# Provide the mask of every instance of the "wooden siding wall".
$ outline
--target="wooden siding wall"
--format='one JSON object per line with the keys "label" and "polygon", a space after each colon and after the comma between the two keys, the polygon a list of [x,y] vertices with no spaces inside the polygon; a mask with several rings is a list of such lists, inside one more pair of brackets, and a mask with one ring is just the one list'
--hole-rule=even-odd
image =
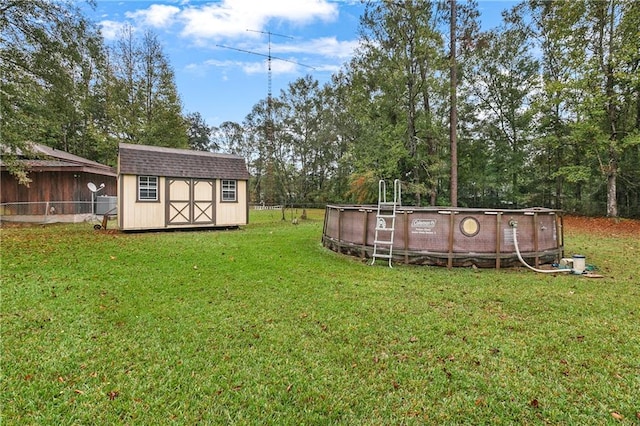
{"label": "wooden siding wall", "polygon": [[233,203],[225,202],[220,202],[221,194],[221,180],[216,180],[216,198],[217,202],[216,207],[216,226],[230,226],[243,225],[248,223],[248,216],[247,181],[237,181],[237,202]]}
{"label": "wooden siding wall", "polygon": [[[62,171],[54,171],[32,172],[28,175],[31,181],[28,187],[24,185],[20,185],[16,179],[6,171],[1,171],[0,203],[28,202],[33,203],[42,202],[73,201],[90,202],[92,199],[91,192],[86,185],[91,181],[98,186],[103,182],[106,187],[97,194],[117,196],[117,185],[115,177],[94,174],[82,172]],[[33,205],[33,212],[25,211],[26,207],[21,208],[23,214],[41,214],[41,206]]]}
{"label": "wooden siding wall", "polygon": [[[215,223],[191,224],[179,224],[167,226],[167,194],[166,190],[167,178],[159,176],[158,189],[159,202],[137,202],[137,176],[129,175],[120,175],[120,193],[118,207],[119,225],[121,230],[144,230],[187,227],[234,226],[244,225],[248,223],[248,200],[247,181],[237,181],[237,203],[220,202],[221,194],[221,182],[218,178],[215,182]],[[182,196],[187,200],[189,195],[185,192]]]}
{"label": "wooden siding wall", "polygon": [[119,225],[121,229],[126,230],[159,229],[165,228],[165,178],[161,177],[158,180],[158,196],[159,198],[157,202],[150,201],[140,202],[137,201],[137,176],[129,175],[120,175],[120,193],[118,207]]}

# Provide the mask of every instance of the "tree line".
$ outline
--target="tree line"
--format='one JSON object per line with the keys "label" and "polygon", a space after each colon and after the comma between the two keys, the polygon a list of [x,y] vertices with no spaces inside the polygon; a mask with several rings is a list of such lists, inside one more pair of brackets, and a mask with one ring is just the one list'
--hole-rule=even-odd
{"label": "tree line", "polygon": [[197,112],[184,114],[171,65],[157,36],[150,31],[137,35],[131,26],[125,26],[113,44],[106,44],[97,27],[84,16],[78,4],[74,1],[24,0],[8,0],[0,6],[1,63],[0,68],[2,75],[0,90],[1,99],[3,160],[23,182],[28,183],[28,176],[15,160],[17,152],[28,152],[28,142],[40,143],[109,165],[116,165],[119,142],[208,150],[211,146],[211,129]]}
{"label": "tree line", "polygon": [[275,97],[257,102],[242,123],[226,122],[217,127],[208,126],[197,112],[183,115],[171,67],[156,37],[151,32],[138,39],[125,29],[116,44],[106,47],[95,28],[89,25],[72,3],[13,0],[0,8],[2,29],[2,143],[17,147],[26,140],[40,142],[109,164],[115,164],[118,141],[231,152],[246,157],[251,173],[252,202],[299,204],[376,202],[378,179],[402,179],[405,205],[448,205],[451,199],[452,147],[450,141],[451,71],[454,66],[458,82],[455,93],[457,116],[457,205],[475,207],[513,207],[544,206],[582,214],[636,217],[640,215],[640,11],[632,0],[584,0],[575,2],[527,0],[504,12],[499,27],[481,31],[477,1],[458,2],[454,32],[449,32],[453,1],[408,0],[367,3],[359,27],[360,47],[349,62],[324,85],[310,75],[294,80]]}

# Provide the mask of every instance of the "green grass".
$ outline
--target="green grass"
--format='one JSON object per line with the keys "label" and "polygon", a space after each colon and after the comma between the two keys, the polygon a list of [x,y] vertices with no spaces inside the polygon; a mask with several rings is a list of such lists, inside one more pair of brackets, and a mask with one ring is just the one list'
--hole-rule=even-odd
{"label": "green grass", "polygon": [[2,370],[0,394],[3,425],[48,424],[508,424],[637,424],[640,420],[640,239],[595,237],[567,231],[566,253],[581,252],[606,278],[538,275],[522,268],[499,271],[406,266],[378,267],[328,251],[321,246],[322,212],[310,211],[311,217],[295,227],[278,212],[251,212],[251,224],[236,231],[174,232],[127,234],[95,232],[90,224],[2,229],[2,298],[1,302]]}

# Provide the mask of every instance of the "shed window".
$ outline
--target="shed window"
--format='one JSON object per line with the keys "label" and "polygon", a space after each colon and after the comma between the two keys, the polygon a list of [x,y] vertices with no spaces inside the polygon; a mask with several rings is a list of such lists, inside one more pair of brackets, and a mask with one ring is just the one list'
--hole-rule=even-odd
{"label": "shed window", "polygon": [[158,201],[158,177],[154,176],[138,176],[138,201]]}
{"label": "shed window", "polygon": [[222,195],[221,200],[224,202],[233,202],[237,201],[237,180],[222,180]]}

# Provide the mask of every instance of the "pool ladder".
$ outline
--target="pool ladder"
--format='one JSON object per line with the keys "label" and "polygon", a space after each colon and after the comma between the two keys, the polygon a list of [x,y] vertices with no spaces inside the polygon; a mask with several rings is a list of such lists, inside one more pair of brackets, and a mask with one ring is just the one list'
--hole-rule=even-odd
{"label": "pool ladder", "polygon": [[[375,229],[374,246],[371,265],[373,265],[377,258],[388,259],[389,267],[392,267],[392,260],[396,213],[396,208],[401,205],[401,183],[399,179],[394,180],[393,189],[393,201],[387,202],[386,196],[387,194],[385,180],[379,180],[378,204]],[[386,221],[390,221],[390,227],[388,222]]]}

